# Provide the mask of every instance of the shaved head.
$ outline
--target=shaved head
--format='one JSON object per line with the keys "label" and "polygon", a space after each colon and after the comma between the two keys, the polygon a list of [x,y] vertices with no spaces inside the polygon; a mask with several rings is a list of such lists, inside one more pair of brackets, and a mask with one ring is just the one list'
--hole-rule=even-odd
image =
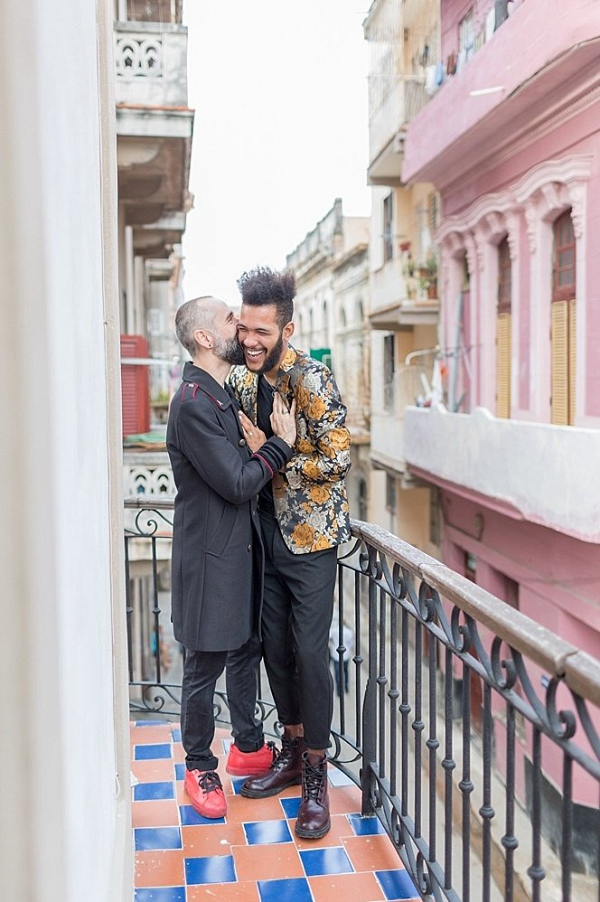
{"label": "shaved head", "polygon": [[215,323],[215,318],[219,310],[227,309],[227,305],[222,301],[212,296],[203,296],[186,302],[176,311],[175,326],[177,338],[193,359],[197,349],[194,334],[197,330],[214,331]]}

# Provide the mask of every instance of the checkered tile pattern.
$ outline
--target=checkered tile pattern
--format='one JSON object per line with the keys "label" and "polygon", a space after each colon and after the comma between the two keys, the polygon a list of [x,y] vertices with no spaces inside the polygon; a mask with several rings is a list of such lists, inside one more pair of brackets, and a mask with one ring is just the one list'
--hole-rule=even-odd
{"label": "checkered tile pattern", "polygon": [[419,900],[417,893],[377,819],[360,817],[360,792],[345,775],[330,765],[329,772],[332,827],[328,835],[319,841],[301,840],[294,835],[294,823],[300,799],[300,787],[291,787],[275,797],[260,800],[244,799],[238,792],[244,779],[228,777],[224,769],[230,738],[226,731],[218,729],[213,748],[219,759],[219,770],[228,804],[226,817],[212,821],[199,816],[190,805],[183,783],[185,768],[179,726],[168,722],[142,721],[131,724],[131,755],[134,843],[136,860],[135,883],[135,902],[196,902],[200,900],[270,902],[337,902],[343,897],[356,902],[383,902],[389,900]]}

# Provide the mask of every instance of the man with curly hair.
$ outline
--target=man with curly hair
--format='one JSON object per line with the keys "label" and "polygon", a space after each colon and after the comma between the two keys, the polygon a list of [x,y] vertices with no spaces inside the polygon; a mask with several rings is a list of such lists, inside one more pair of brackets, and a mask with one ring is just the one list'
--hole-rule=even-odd
{"label": "man with curly hair", "polygon": [[263,647],[266,668],[279,719],[284,728],[281,748],[266,775],[245,780],[240,793],[246,797],[261,798],[275,795],[288,786],[302,783],[302,797],[295,829],[301,838],[318,839],[330,830],[326,750],[330,745],[333,693],[328,654],[338,545],[350,539],[349,511],[344,479],[350,465],[350,436],[345,424],[346,411],[330,369],[292,346],[295,282],[293,273],[261,267],[243,274],[237,283],[243,296],[237,336],[244,354],[246,367],[233,367],[229,381],[242,407],[241,422],[249,446],[256,454],[271,434],[269,418],[276,395],[284,399],[289,409],[295,400],[297,436],[292,457],[260,492],[259,513],[266,555],[262,625]]}

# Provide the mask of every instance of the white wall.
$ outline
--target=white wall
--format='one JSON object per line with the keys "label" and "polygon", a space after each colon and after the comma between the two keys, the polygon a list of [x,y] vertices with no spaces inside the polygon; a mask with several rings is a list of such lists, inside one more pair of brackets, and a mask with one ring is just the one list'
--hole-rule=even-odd
{"label": "white wall", "polygon": [[[110,902],[130,896],[130,875],[121,880],[116,871],[128,870],[127,788],[123,757],[123,730],[126,715],[122,662],[123,626],[118,588],[120,581],[120,511],[112,475],[119,455],[116,439],[118,370],[106,361],[118,359],[114,321],[117,302],[113,235],[101,209],[102,196],[116,219],[114,161],[110,158],[111,136],[99,127],[114,128],[106,112],[107,69],[112,54],[103,0],[98,3],[101,30],[97,31],[95,0],[27,0],[0,6],[0,269],[3,281],[0,314],[0,416],[2,431],[0,462],[6,506],[0,543],[0,571],[3,575],[3,654],[0,658],[0,682],[8,707],[0,737],[0,898],[22,902]],[[114,635],[116,639],[118,683],[113,682]],[[97,34],[102,35],[102,64],[98,70]],[[106,96],[103,114],[99,102],[99,76]]]}

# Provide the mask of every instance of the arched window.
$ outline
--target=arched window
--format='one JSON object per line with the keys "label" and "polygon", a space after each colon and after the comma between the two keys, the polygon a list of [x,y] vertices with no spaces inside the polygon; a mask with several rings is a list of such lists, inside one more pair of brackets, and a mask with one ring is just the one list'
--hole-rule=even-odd
{"label": "arched window", "polygon": [[552,379],[552,422],[559,425],[573,425],[575,414],[576,333],[576,244],[570,208],[556,219],[553,226],[551,345]]}
{"label": "arched window", "polygon": [[510,417],[511,359],[512,288],[512,270],[508,239],[506,236],[498,246],[498,278],[496,343],[497,359],[496,376],[497,374],[496,411],[498,417]]}

